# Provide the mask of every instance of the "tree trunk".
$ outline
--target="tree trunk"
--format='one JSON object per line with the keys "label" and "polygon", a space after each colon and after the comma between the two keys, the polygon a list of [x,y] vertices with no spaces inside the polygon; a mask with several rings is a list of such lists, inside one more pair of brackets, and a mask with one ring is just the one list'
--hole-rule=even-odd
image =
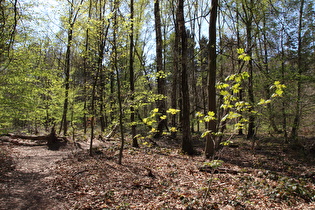
{"label": "tree trunk", "polygon": [[70,85],[70,59],[72,38],[73,28],[73,24],[70,24],[70,28],[68,30],[68,41],[66,53],[65,64],[65,96],[63,110],[63,114],[61,124],[62,122],[63,130],[63,135],[65,136],[67,135],[68,125],[67,115],[68,109],[68,101]]}
{"label": "tree trunk", "polygon": [[71,51],[73,36],[73,28],[75,24],[80,8],[79,5],[81,5],[83,1],[84,0],[81,0],[76,11],[74,7],[75,5],[73,0],[70,2],[69,0],[70,7],[69,22],[68,34],[67,41],[67,45],[65,61],[65,97],[63,110],[63,114],[61,122],[60,130],[60,132],[63,126],[63,135],[65,136],[67,135],[68,125],[67,114],[68,110],[70,83],[70,59]]}
{"label": "tree trunk", "polygon": [[134,80],[134,19],[134,0],[130,0],[130,11],[131,9],[130,16],[131,23],[130,34],[130,38],[129,57],[129,63],[130,83],[131,101],[132,105],[130,107],[130,113],[131,111],[130,117],[132,133],[132,146],[135,147],[139,147],[136,135],[136,125],[134,124],[135,122],[135,117],[134,100],[135,89]]}
{"label": "tree trunk", "polygon": [[298,136],[298,132],[300,124],[301,109],[301,105],[302,85],[302,79],[301,77],[303,72],[302,63],[302,32],[303,24],[302,26],[304,4],[304,0],[301,0],[300,10],[299,17],[298,39],[298,72],[297,91],[297,99],[295,111],[295,115],[291,132],[290,140],[291,139],[295,141],[296,141]]}
{"label": "tree trunk", "polygon": [[[156,0],[154,4],[155,27],[156,37],[156,53],[157,73],[157,78],[158,94],[164,96],[165,96],[165,83],[166,85],[165,77],[162,75],[166,72],[163,71],[163,67],[162,40],[161,21],[159,0]],[[166,119],[160,119],[159,117],[158,121],[157,132],[154,137],[157,138],[161,137],[163,132],[163,127],[167,128],[167,123]],[[164,98],[157,101],[157,105],[159,109],[159,113],[162,115],[166,115],[166,102]]]}
{"label": "tree trunk", "polygon": [[91,108],[91,112],[92,116],[91,122],[90,126],[91,125],[90,142],[90,156],[94,155],[93,154],[92,148],[93,146],[94,133],[94,129],[95,125],[94,125],[96,113],[95,106],[96,89],[100,69],[98,68],[96,71],[96,75],[94,76],[94,80],[92,90]]}
{"label": "tree trunk", "polygon": [[121,144],[119,152],[119,155],[118,164],[122,164],[123,151],[125,142],[124,135],[123,115],[122,103],[121,94],[120,78],[118,66],[118,58],[117,39],[118,20],[117,16],[119,5],[119,0],[115,0],[114,3],[114,22],[113,41],[114,65],[114,69],[116,73],[117,87],[117,94],[119,109],[119,121],[121,137]]}
{"label": "tree trunk", "polygon": [[100,87],[98,88],[100,100],[100,120],[101,132],[105,131],[106,124],[106,120],[105,107],[104,101],[105,97],[105,89],[106,91],[105,85],[106,77],[103,69],[104,51],[106,45],[109,28],[110,24],[108,22],[107,26],[105,25],[107,20],[105,19],[104,18],[106,10],[103,1],[99,1],[99,20],[102,25],[100,26],[101,30],[99,30],[99,37],[100,37],[98,49],[98,62],[97,64],[100,77]]}
{"label": "tree trunk", "polygon": [[[282,105],[281,109],[282,115],[282,127],[284,134],[284,143],[288,144],[288,140],[287,123],[287,119],[286,108],[287,106],[285,102],[284,98],[282,98]],[[283,40],[284,38],[284,29],[282,29],[281,32],[281,75],[282,83],[286,82],[285,81],[285,52]]]}
{"label": "tree trunk", "polygon": [[251,59],[248,62],[248,71],[249,75],[248,82],[248,92],[249,102],[251,106],[249,110],[250,115],[249,116],[249,121],[248,128],[247,139],[253,139],[253,144],[254,146],[255,128],[255,116],[250,112],[254,111],[255,99],[254,101],[253,82],[253,70],[252,49],[252,31],[253,13],[252,9],[254,5],[253,0],[250,0],[249,5],[246,5],[247,9],[245,9],[245,5],[243,5],[243,9],[246,14],[247,17],[245,21],[246,27],[246,32],[247,50],[246,50]]}
{"label": "tree trunk", "polygon": [[[236,10],[236,27],[237,43],[237,47],[238,49],[241,48],[241,44],[240,31],[239,27],[240,23],[239,19],[239,8],[238,4],[240,3],[237,3]],[[243,88],[241,88],[238,94],[239,100],[242,101],[243,101]],[[242,61],[239,58],[238,60],[238,67],[240,67],[239,71],[238,73],[241,73],[242,68],[240,66]],[[238,128],[238,135],[244,135],[243,130],[241,127],[239,130]],[[241,121],[243,119],[242,115],[242,111],[240,112],[241,116],[238,119],[238,121]]]}
{"label": "tree trunk", "polygon": [[[178,85],[179,65],[179,55],[180,51],[179,49],[180,35],[178,31],[179,30],[178,25],[178,23],[175,14],[175,18],[173,18],[174,23],[175,27],[175,36],[173,54],[173,65],[172,80],[171,99],[171,108],[176,109],[177,109],[178,91]],[[176,115],[172,115],[171,118],[171,127],[177,128],[177,117]],[[172,138],[176,138],[177,132],[175,131],[171,131],[171,136]]]}
{"label": "tree trunk", "polygon": [[[268,56],[269,58],[268,51],[268,47],[267,49],[268,43],[268,41],[266,35],[266,18],[264,15],[263,22],[263,28],[262,32],[263,42],[263,49],[264,53],[263,57],[263,64],[265,68],[265,74],[268,75],[270,74],[269,67],[269,63]],[[268,103],[267,106],[269,122],[271,127],[275,133],[279,133],[279,130],[276,124],[275,120],[275,116],[274,112],[270,103]],[[270,89],[269,85],[265,85],[266,97],[266,98],[270,98],[271,96]]]}
{"label": "tree trunk", "polygon": [[181,88],[183,102],[182,111],[182,151],[187,154],[192,155],[194,152],[191,140],[190,123],[190,107],[189,88],[188,84],[187,63],[187,36],[185,27],[184,16],[184,0],[179,0],[178,5],[177,18],[179,30],[178,30],[180,35],[181,41],[181,69],[182,73],[181,77],[182,89]]}
{"label": "tree trunk", "polygon": [[[216,87],[215,89],[216,81],[216,26],[217,14],[218,0],[212,0],[211,7],[210,15],[209,36],[209,54],[208,77],[208,109],[210,112],[214,112],[216,117],[217,110],[216,112]],[[215,135],[213,135],[217,130],[217,124],[216,120],[211,120],[211,121],[207,123],[207,128],[211,133],[206,136],[205,154],[206,158],[209,158],[213,156],[215,151]]]}
{"label": "tree trunk", "polygon": [[[88,99],[87,92],[87,85],[88,87],[87,80],[87,73],[88,65],[89,47],[89,28],[86,29],[85,42],[85,52],[83,62],[83,68],[84,86],[83,90],[84,100],[84,105],[83,109],[84,111],[83,118],[84,134],[88,133],[87,132],[87,111],[87,97]],[[90,21],[91,16],[92,0],[91,2],[90,0],[89,10],[89,14],[88,12],[89,18]]]}

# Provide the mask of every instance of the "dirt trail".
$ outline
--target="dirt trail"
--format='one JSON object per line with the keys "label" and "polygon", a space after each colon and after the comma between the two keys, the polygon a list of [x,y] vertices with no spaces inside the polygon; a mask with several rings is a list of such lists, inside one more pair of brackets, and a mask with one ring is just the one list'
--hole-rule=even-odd
{"label": "dirt trail", "polygon": [[58,151],[52,151],[47,149],[47,146],[31,146],[9,145],[9,149],[14,161],[15,166],[15,170],[13,170],[1,175],[0,180],[0,209],[51,209],[49,210],[58,209],[68,209],[65,205],[66,203],[64,196],[61,196],[57,191],[53,191],[49,188],[48,181],[54,178],[54,168],[58,165],[58,161],[71,155],[73,151],[72,149],[65,148]]}

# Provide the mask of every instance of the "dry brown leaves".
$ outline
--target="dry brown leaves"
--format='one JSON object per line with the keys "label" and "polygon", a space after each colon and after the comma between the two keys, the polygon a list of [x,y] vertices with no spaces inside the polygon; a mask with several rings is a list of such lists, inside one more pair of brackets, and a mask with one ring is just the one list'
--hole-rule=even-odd
{"label": "dry brown leaves", "polygon": [[[282,148],[271,145],[252,152],[247,144],[242,144],[237,148],[224,148],[218,157],[225,161],[221,167],[238,171],[238,174],[224,173],[213,174],[199,171],[198,167],[203,165],[205,159],[201,156],[191,157],[181,154],[178,149],[162,147],[152,147],[150,143],[142,142],[140,149],[129,147],[125,149],[122,166],[117,164],[118,156],[117,149],[120,142],[111,142],[110,146],[99,148],[93,157],[88,157],[86,150],[59,162],[55,170],[55,176],[46,182],[59,193],[65,208],[74,209],[213,209],[315,209],[314,194],[315,190],[314,177],[306,177],[306,173],[315,171],[314,162],[304,162],[300,159],[296,159],[282,152]],[[205,197],[207,190],[210,196]]]}

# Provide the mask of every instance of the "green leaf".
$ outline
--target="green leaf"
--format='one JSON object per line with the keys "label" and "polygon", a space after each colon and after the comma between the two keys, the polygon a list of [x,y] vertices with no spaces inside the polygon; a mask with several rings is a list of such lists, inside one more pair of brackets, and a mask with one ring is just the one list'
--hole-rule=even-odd
{"label": "green leaf", "polygon": [[164,120],[168,117],[165,115],[164,115],[160,116],[161,121],[162,120]]}
{"label": "green leaf", "polygon": [[224,96],[229,95],[229,92],[225,90],[221,90],[220,93],[220,95]]}
{"label": "green leaf", "polygon": [[201,138],[202,138],[206,137],[210,132],[211,134],[211,131],[204,131],[206,132],[202,133]]}
{"label": "green leaf", "polygon": [[238,54],[243,54],[245,52],[244,48],[238,48],[237,51]]}
{"label": "green leaf", "polygon": [[213,120],[217,119],[215,117],[215,113],[213,111],[209,111],[207,116],[205,116],[204,121],[209,122],[212,120]]}
{"label": "green leaf", "polygon": [[220,145],[227,146],[233,143],[233,141],[227,140],[228,141],[224,141],[220,143]]}
{"label": "green leaf", "polygon": [[219,160],[213,160],[209,162],[204,162],[204,166],[208,166],[212,168],[217,168],[221,166],[224,162],[225,161]]}
{"label": "green leaf", "polygon": [[166,112],[171,114],[174,115],[178,113],[179,111],[180,113],[180,110],[172,108],[168,109]]}

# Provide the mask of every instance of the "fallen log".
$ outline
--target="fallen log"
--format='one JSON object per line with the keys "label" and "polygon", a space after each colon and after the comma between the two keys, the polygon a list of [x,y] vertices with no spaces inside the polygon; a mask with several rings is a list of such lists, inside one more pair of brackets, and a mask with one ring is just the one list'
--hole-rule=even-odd
{"label": "fallen log", "polygon": [[5,134],[2,136],[7,136],[13,139],[22,139],[33,140],[38,141],[43,140],[43,141],[47,140],[47,135],[43,136],[31,136],[25,135],[9,134]]}
{"label": "fallen log", "polygon": [[22,139],[24,141],[20,141],[22,140],[18,138],[12,138],[7,135],[1,135],[0,137],[0,141],[4,142],[8,142],[8,143],[20,146],[27,146],[31,147],[36,146],[43,146],[47,144],[45,141],[41,141],[35,140],[37,141],[32,140]]}
{"label": "fallen log", "polygon": [[105,138],[108,140],[110,140],[111,137],[113,137],[118,129],[119,125],[118,127],[118,124],[115,124],[111,132],[107,135],[106,136]]}
{"label": "fallen log", "polygon": [[[68,141],[66,137],[57,137],[54,127],[53,127],[50,133],[50,134],[43,136],[33,136],[25,135],[7,134],[3,134],[0,139],[4,142],[9,142],[16,145],[27,146],[42,146],[46,144],[47,145],[49,150],[59,150],[60,147],[66,145]],[[25,142],[25,140],[37,141],[36,144],[27,142]],[[23,141],[19,141],[19,140],[23,140]]]}

